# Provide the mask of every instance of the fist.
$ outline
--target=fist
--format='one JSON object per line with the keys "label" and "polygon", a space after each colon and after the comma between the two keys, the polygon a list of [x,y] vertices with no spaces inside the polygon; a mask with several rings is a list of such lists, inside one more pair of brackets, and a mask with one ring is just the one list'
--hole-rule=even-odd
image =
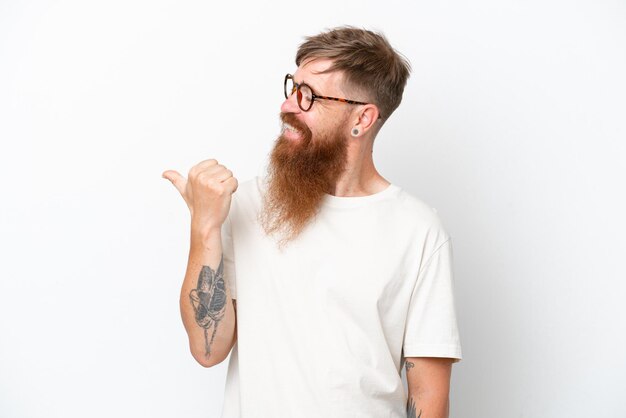
{"label": "fist", "polygon": [[214,159],[209,159],[201,162],[192,167],[189,171],[187,179],[173,169],[163,172],[162,177],[170,180],[181,195],[190,210],[192,222],[192,229],[197,229],[203,232],[216,228],[220,228],[227,216],[230,209],[232,195],[238,187],[238,183],[232,172]]}

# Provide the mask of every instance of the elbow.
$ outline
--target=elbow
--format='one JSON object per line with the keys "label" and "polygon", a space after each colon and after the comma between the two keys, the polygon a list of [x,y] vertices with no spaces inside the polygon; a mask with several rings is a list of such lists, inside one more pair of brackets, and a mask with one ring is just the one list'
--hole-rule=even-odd
{"label": "elbow", "polygon": [[201,366],[205,368],[209,368],[219,363],[220,362],[216,362],[211,358],[207,358],[206,356],[202,355],[194,355],[192,354],[197,363],[201,365]]}
{"label": "elbow", "polygon": [[215,365],[215,363],[207,360],[206,358],[202,357],[198,357],[194,356],[194,358],[197,362],[199,364],[203,367],[205,368],[209,368]]}
{"label": "elbow", "polygon": [[198,364],[205,368],[209,368],[221,363],[225,358],[218,358],[215,354],[209,355],[203,352],[192,352],[192,357],[196,360]]}
{"label": "elbow", "polygon": [[190,350],[193,357],[200,365],[206,368],[212,367],[221,363],[227,358],[236,340],[236,335],[227,348],[217,345],[212,347],[211,353],[207,353],[205,345],[203,344],[196,346],[190,343]]}

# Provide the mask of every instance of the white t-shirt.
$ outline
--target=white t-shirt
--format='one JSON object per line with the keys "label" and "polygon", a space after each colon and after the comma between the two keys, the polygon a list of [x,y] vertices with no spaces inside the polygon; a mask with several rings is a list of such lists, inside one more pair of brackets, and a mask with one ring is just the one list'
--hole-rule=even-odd
{"label": "white t-shirt", "polygon": [[433,209],[392,183],[380,193],[362,197],[325,196],[320,212],[296,239],[280,251],[274,238],[266,236],[257,220],[265,183],[258,177],[240,184],[232,199],[230,212],[222,228],[225,280],[232,297],[237,300],[237,341],[232,350],[229,361],[222,418],[388,418],[406,417],[406,396],[401,378],[404,357],[448,357],[461,360],[461,349],[454,304],[450,240]]}

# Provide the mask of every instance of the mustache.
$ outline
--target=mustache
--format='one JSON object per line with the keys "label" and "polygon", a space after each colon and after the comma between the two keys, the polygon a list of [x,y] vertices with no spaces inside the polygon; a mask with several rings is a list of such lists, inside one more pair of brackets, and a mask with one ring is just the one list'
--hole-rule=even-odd
{"label": "mustache", "polygon": [[280,118],[282,122],[290,125],[297,130],[302,132],[306,135],[311,135],[312,133],[311,131],[305,123],[300,121],[293,113],[286,113],[280,112]]}

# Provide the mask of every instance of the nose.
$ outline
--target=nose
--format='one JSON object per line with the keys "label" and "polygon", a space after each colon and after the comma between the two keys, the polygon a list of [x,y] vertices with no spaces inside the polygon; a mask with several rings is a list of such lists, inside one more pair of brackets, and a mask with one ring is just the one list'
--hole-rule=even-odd
{"label": "nose", "polygon": [[281,106],[281,112],[284,113],[299,113],[301,110],[298,105],[297,102],[296,93],[294,93],[289,96],[289,97],[285,99]]}

